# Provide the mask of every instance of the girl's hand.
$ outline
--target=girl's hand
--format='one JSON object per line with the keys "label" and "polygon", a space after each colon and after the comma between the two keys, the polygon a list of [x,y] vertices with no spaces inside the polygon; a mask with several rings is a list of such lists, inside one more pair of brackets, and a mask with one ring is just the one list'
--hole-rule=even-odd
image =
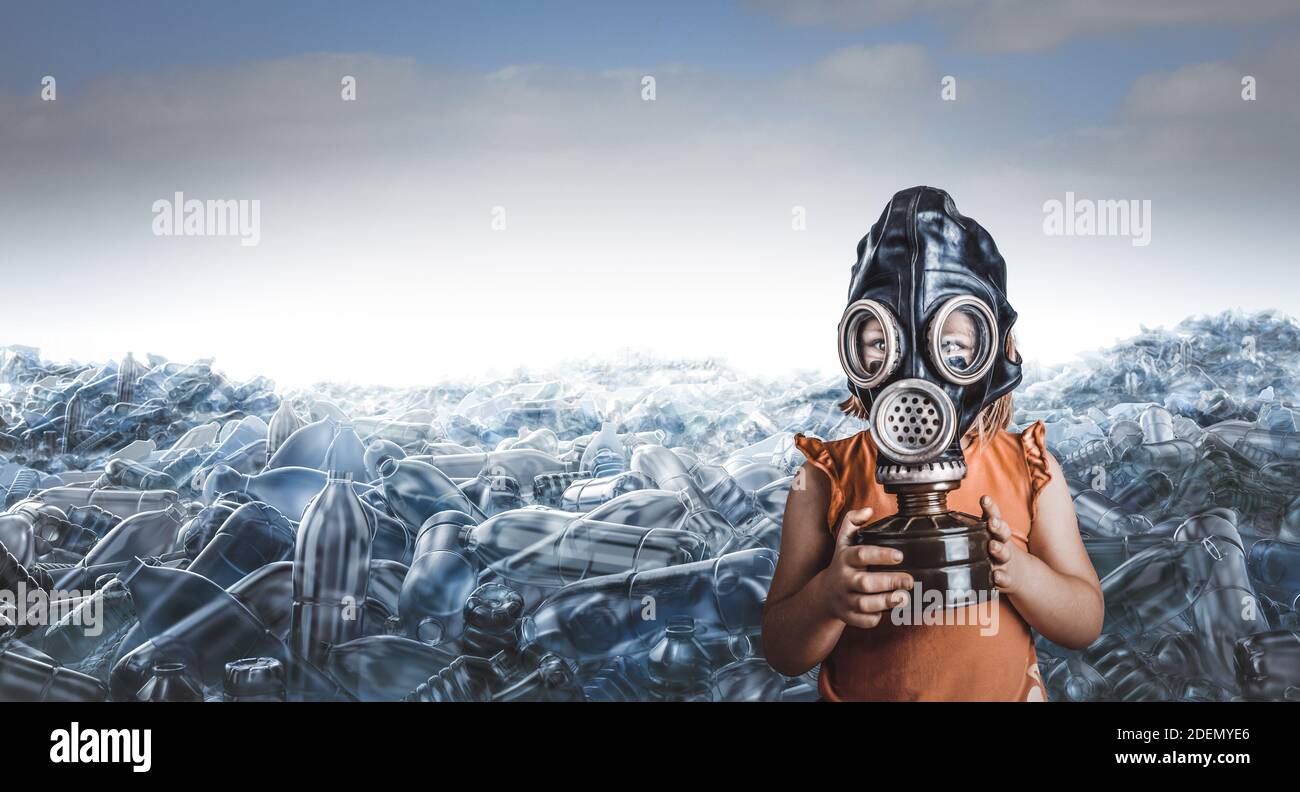
{"label": "girl's hand", "polygon": [[991,538],[988,545],[988,551],[993,564],[993,583],[998,591],[1008,594],[1015,594],[1018,583],[1017,569],[1024,563],[1020,560],[1024,554],[1012,541],[1012,533],[1007,523],[1001,517],[999,508],[989,495],[984,495],[980,502],[984,519],[988,521]]}
{"label": "girl's hand", "polygon": [[850,544],[857,531],[871,523],[872,508],[865,508],[848,512],[841,525],[830,565],[819,574],[825,605],[832,616],[851,627],[870,628],[879,625],[884,612],[906,603],[914,583],[911,575],[901,572],[866,571],[867,566],[893,565],[902,562],[902,553],[894,549],[868,545],[854,546]]}

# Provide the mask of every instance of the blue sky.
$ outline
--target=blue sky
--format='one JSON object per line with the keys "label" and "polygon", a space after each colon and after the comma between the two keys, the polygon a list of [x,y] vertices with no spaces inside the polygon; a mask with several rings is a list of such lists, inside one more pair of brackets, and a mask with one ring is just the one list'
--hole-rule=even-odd
{"label": "blue sky", "polygon": [[[649,4],[583,2],[579,0],[463,2],[389,1],[360,5],[342,0],[311,2],[256,2],[252,0],[183,3],[140,0],[122,3],[56,2],[6,2],[4,44],[0,49],[0,87],[17,91],[45,73],[59,72],[71,80],[64,89],[76,91],[76,83],[106,74],[202,67],[329,52],[360,52],[410,57],[439,67],[488,72],[513,64],[532,63],[596,70],[676,64],[751,77],[771,76],[812,62],[836,48],[907,41],[942,53],[941,65],[946,71],[1020,81],[1035,101],[1050,105],[1052,112],[1042,114],[1043,128],[1106,118],[1114,112],[1134,75],[1175,68],[1189,61],[1226,59],[1297,30],[1296,21],[1262,26],[1191,23],[1080,38],[1045,51],[1023,54],[989,53],[953,43],[953,32],[922,14],[869,27],[793,26],[759,10],[719,0]],[[1060,80],[1085,81],[1092,87],[1085,101],[1051,101]]]}
{"label": "blue sky", "polygon": [[[805,0],[644,4],[560,2],[0,3],[0,263],[4,275],[40,273],[65,284],[61,322],[38,300],[10,307],[3,342],[41,346],[49,356],[95,359],[152,351],[176,358],[214,357],[233,374],[264,373],[294,385],[322,378],[411,383],[635,347],[666,355],[713,355],[765,373],[836,367],[832,334],[856,243],[894,191],[922,182],[949,189],[961,210],[987,226],[1006,256],[1025,357],[1056,363],[1149,326],[1228,308],[1300,310],[1288,218],[1300,153],[1300,8],[1285,0],[1057,0]],[[261,244],[248,248],[225,239],[156,237],[150,206],[179,190],[194,198],[260,201]],[[1085,198],[1151,201],[1152,242],[1045,235],[1043,205],[1070,192]],[[340,102],[341,76],[359,79],[359,101]],[[956,76],[958,101],[940,102],[940,79]],[[1242,76],[1258,78],[1258,102],[1240,100]],[[43,76],[57,77],[57,102],[39,100]],[[658,98],[643,102],[642,76],[656,77]],[[531,343],[538,337],[582,338],[580,346]],[[508,230],[488,225],[498,207],[509,212]],[[792,230],[793,211],[806,212],[806,229]]]}

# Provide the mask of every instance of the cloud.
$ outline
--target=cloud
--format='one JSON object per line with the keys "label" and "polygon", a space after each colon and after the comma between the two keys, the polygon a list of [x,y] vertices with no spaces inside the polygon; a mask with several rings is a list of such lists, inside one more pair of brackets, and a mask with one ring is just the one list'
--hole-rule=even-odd
{"label": "cloud", "polygon": [[866,28],[899,21],[916,15],[953,9],[962,10],[975,5],[975,0],[856,0],[804,0],[800,2],[785,2],[781,0],[742,0],[742,5],[759,12],[771,15],[789,24],[797,26],[824,26],[850,28]]}
{"label": "cloud", "polygon": [[918,46],[901,44],[870,46],[853,46],[834,51],[794,78],[807,78],[807,84],[819,90],[842,90],[848,88],[878,97],[892,92],[911,93],[918,82],[932,82],[933,66],[924,50]]}
{"label": "cloud", "polygon": [[[6,309],[6,340],[42,346],[52,356],[106,359],[130,349],[191,358],[214,355],[233,374],[267,373],[290,385],[322,378],[407,384],[648,345],[663,356],[709,354],[764,373],[836,366],[832,335],[855,245],[894,190],[923,183],[950,189],[960,209],[990,229],[1009,262],[1025,355],[1053,361],[1148,325],[1258,300],[1300,314],[1300,294],[1270,286],[1288,273],[1291,243],[1275,218],[1293,192],[1280,163],[1295,163],[1298,144],[1284,76],[1295,73],[1291,46],[1250,54],[1262,98],[1250,107],[1225,106],[1212,123],[1187,118],[1232,75],[1248,66],[1225,60],[1137,79],[1122,113],[1082,129],[1031,138],[1024,122],[1053,109],[991,78],[959,75],[958,102],[940,101],[940,70],[926,50],[905,43],[834,50],[784,74],[726,74],[673,65],[588,71],[525,63],[488,73],[446,70],[408,59],[359,54],[325,54],[220,67],[117,76],[61,90],[57,104],[0,95],[0,258],[21,286]],[[262,244],[243,249],[234,240],[162,238],[150,234],[151,203],[180,189],[190,197],[261,199]],[[1041,205],[1069,190],[1083,197],[1154,199],[1153,242],[1138,250],[1124,240],[1045,238]],[[358,101],[340,101],[340,79],[357,77]],[[657,101],[641,101],[643,74],[657,77]],[[807,231],[792,230],[794,209],[806,210]],[[496,207],[505,209],[506,231],[490,227]]]}
{"label": "cloud", "polygon": [[1063,0],[1047,3],[1036,0],[1002,0],[995,2],[924,0],[814,0],[792,4],[779,0],[744,0],[745,6],[795,26],[821,26],[850,29],[864,29],[923,17],[952,29],[961,43],[977,50],[995,52],[1035,52],[1047,50],[1074,39],[1131,34],[1153,28],[1219,25],[1252,25],[1300,15],[1300,9],[1291,0],[1250,0],[1228,4],[1218,0]]}

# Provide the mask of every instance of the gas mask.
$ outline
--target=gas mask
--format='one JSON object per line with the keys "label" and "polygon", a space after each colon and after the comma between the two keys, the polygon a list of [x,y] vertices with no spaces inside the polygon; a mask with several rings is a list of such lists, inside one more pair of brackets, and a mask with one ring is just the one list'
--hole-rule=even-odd
{"label": "gas mask", "polygon": [[1005,354],[1008,336],[1017,315],[1005,298],[1005,264],[990,236],[978,223],[960,214],[945,191],[917,186],[897,193],[858,247],[846,308],[839,326],[839,355],[850,389],[869,412],[870,430],[878,450],[876,480],[899,499],[899,513],[858,532],[858,543],[891,546],[904,552],[903,567],[927,590],[943,589],[945,605],[952,607],[972,603],[977,591],[991,589],[987,523],[973,516],[947,511],[946,493],[958,487],[967,470],[960,440],[975,423],[982,409],[1013,389],[1021,382],[1020,361]]}

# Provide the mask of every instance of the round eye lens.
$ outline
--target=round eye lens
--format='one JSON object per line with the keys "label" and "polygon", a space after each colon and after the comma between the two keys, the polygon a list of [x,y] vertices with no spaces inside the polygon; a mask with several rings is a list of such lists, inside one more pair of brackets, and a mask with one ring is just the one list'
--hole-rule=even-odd
{"label": "round eye lens", "polygon": [[967,384],[984,375],[992,361],[992,352],[996,344],[997,334],[996,323],[990,309],[975,297],[965,296],[950,299],[936,313],[930,329],[930,350],[933,359],[946,378],[957,384]]}
{"label": "round eye lens", "polygon": [[857,357],[868,375],[876,376],[883,367],[887,351],[884,327],[877,317],[868,314],[862,321],[857,322]]}
{"label": "round eye lens", "polygon": [[851,380],[860,387],[872,387],[885,379],[898,366],[899,350],[899,332],[897,324],[892,315],[882,304],[872,300],[859,300],[849,306],[840,324],[839,350],[842,365]]}

